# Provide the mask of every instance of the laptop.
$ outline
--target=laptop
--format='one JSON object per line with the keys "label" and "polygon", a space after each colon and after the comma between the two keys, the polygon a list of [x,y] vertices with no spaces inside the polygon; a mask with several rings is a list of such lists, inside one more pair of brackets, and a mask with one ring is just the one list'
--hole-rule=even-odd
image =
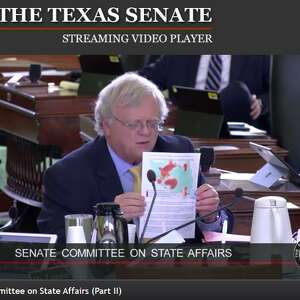
{"label": "laptop", "polygon": [[229,137],[229,132],[227,124],[225,120],[221,104],[219,93],[212,91],[199,90],[193,88],[178,86],[174,86],[172,93],[172,101],[178,108],[175,126],[175,133],[192,137],[214,138]]}
{"label": "laptop", "polygon": [[279,156],[275,153],[270,148],[251,142],[249,142],[250,147],[255,151],[268,163],[281,170],[283,174],[287,175],[290,181],[296,185],[300,186],[300,175],[285,161]]}
{"label": "laptop", "polygon": [[92,96],[96,95],[108,84],[116,77],[124,73],[124,69],[119,55],[80,55],[79,58],[82,74],[80,79],[79,86],[78,94]]}
{"label": "laptop", "polygon": [[49,244],[55,244],[57,239],[57,235],[53,234],[46,234],[26,233],[6,232],[0,232],[0,243],[8,242],[21,243],[28,243]]}

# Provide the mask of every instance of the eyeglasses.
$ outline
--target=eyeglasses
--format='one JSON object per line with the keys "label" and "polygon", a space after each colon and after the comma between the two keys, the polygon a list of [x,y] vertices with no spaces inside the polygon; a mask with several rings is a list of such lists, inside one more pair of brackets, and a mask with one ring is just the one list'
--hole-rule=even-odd
{"label": "eyeglasses", "polygon": [[139,120],[137,120],[130,122],[126,122],[119,119],[113,115],[113,118],[119,122],[124,126],[130,129],[131,130],[140,130],[144,128],[145,125],[148,129],[156,130],[160,130],[159,131],[163,129],[163,123],[159,120],[156,119],[143,121]]}

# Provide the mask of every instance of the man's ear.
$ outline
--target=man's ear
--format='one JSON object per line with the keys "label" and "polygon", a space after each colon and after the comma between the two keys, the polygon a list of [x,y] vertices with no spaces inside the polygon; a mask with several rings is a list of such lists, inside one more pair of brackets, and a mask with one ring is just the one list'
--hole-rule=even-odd
{"label": "man's ear", "polygon": [[110,126],[109,120],[103,120],[100,125],[103,131],[103,132],[106,137],[109,136],[111,131]]}

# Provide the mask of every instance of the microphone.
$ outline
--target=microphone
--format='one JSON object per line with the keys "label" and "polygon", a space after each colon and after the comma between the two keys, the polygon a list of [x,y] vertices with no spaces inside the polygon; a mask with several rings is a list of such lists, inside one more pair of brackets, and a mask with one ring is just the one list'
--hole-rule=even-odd
{"label": "microphone", "polygon": [[[246,200],[245,196],[243,196],[244,191],[240,188],[237,188],[234,192],[234,200],[232,201],[226,205],[224,205],[213,211],[202,216],[199,216],[192,220],[174,228],[167,231],[148,240],[145,244],[148,244],[156,240],[165,236],[174,230],[178,230],[188,226],[198,221],[201,221],[207,217],[219,212],[224,209],[232,206],[242,199],[245,198]],[[249,198],[252,199],[254,198]]]}
{"label": "microphone", "polygon": [[40,78],[41,78],[41,74],[42,68],[40,64],[31,64],[29,68],[29,76],[31,83],[37,83]]}
{"label": "microphone", "polygon": [[234,193],[235,197],[238,198],[242,198],[243,196],[244,191],[243,190],[242,188],[237,188]]}
{"label": "microphone", "polygon": [[147,174],[147,178],[149,182],[153,185],[156,185],[154,184],[156,180],[156,175],[154,171],[150,169],[151,170],[148,170]]}
{"label": "microphone", "polygon": [[154,203],[156,199],[157,194],[155,182],[156,180],[156,175],[154,171],[150,169],[147,172],[147,178],[148,180],[152,185],[154,192],[152,200],[147,216],[143,230],[141,236],[140,241],[141,243],[144,237],[149,220],[153,207]]}
{"label": "microphone", "polygon": [[256,199],[251,197],[247,196],[244,195],[244,190],[241,188],[237,188],[234,193],[235,197],[238,198],[248,200],[254,202],[256,201]]}

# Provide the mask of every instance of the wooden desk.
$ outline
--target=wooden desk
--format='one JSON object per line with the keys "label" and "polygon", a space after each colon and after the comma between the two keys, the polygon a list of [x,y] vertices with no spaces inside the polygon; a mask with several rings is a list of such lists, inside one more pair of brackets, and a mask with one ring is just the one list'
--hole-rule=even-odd
{"label": "wooden desk", "polygon": [[96,97],[80,96],[75,92],[64,90],[60,90],[56,87],[21,87],[16,89],[0,84],[0,128],[4,131],[32,142],[43,145],[55,145],[59,147],[64,155],[78,147],[82,144],[79,133],[79,120],[78,115],[84,113],[90,113],[93,109],[93,105],[95,101]]}
{"label": "wooden desk", "polygon": [[[90,113],[93,109],[93,105],[96,97],[79,97],[76,93],[68,91],[61,91],[56,87],[52,88],[44,87],[26,87],[12,88],[0,84],[0,129],[10,135],[7,144],[8,149],[7,153],[8,190],[22,197],[37,201],[41,201],[42,195],[42,180],[43,174],[47,167],[52,164],[52,159],[58,156],[64,155],[79,147],[82,143],[79,133],[79,120],[78,115],[84,113]],[[22,201],[22,198],[17,199]]]}
{"label": "wooden desk", "polygon": [[[288,201],[300,207],[300,188],[291,183],[286,183],[276,188],[270,189],[264,187],[248,181],[236,180],[224,180],[222,179],[220,184],[215,187],[219,193],[222,203],[228,203],[232,201],[234,196],[234,192],[236,188],[242,188],[247,196],[257,198],[266,196],[271,195],[283,197]],[[249,200],[241,200],[235,205],[230,208],[234,215],[235,221],[234,229],[233,233],[240,234],[250,235],[252,218],[253,216],[254,202]],[[296,209],[292,208],[294,209],[289,209],[289,213],[292,227],[292,231],[296,231],[300,226],[300,209]]]}
{"label": "wooden desk", "polygon": [[42,64],[43,68],[54,68],[60,70],[79,70],[80,68],[78,57],[77,55],[0,55],[0,72],[7,72],[26,71],[29,69],[29,65],[33,63]]}
{"label": "wooden desk", "polygon": [[242,172],[254,173],[263,166],[265,162],[254,150],[249,147],[249,141],[253,142],[258,143],[271,148],[278,155],[285,160],[288,155],[288,151],[276,145],[277,141],[269,137],[264,137],[262,138],[256,138],[234,139],[197,139],[193,138],[192,141],[196,149],[202,147],[206,146],[218,148],[218,147],[223,145],[237,147],[237,150],[215,150],[215,160],[214,167],[221,169],[239,172],[244,173]]}

